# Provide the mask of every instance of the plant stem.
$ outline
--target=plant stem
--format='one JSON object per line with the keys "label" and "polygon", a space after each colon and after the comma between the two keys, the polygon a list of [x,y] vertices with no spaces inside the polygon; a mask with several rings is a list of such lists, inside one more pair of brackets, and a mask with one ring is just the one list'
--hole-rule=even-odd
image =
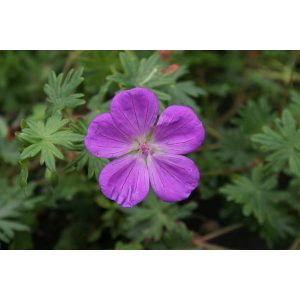
{"label": "plant stem", "polygon": [[234,100],[234,102],[230,109],[221,117],[218,123],[218,126],[221,126],[232,118],[237,112],[245,100],[246,98],[243,88],[237,95]]}
{"label": "plant stem", "polygon": [[63,73],[66,74],[70,68],[74,61],[82,52],[83,51],[77,50],[73,51],[71,51],[68,56],[64,65],[63,69]]}
{"label": "plant stem", "polygon": [[228,250],[230,249],[221,246],[208,243],[203,241],[196,236],[195,236],[192,241],[193,245],[201,249],[214,250]]}
{"label": "plant stem", "polygon": [[206,132],[212,136],[213,137],[219,140],[220,138],[221,140],[221,134],[215,129],[209,126],[206,126],[205,128]]}
{"label": "plant stem", "polygon": [[285,86],[285,92],[282,103],[281,104],[280,110],[282,110],[286,105],[288,101],[289,96],[289,92],[293,85],[295,67],[299,57],[299,51],[298,51],[291,52],[293,53],[291,62],[289,66],[289,73]]}
{"label": "plant stem", "polygon": [[209,172],[202,172],[202,177],[207,177],[220,176],[224,176],[229,175],[233,173],[237,173],[246,171],[252,168],[254,166],[250,165],[248,166],[242,167],[230,169],[222,170],[213,171]]}
{"label": "plant stem", "polygon": [[203,236],[201,236],[196,233],[194,233],[193,237],[192,242],[195,246],[200,248],[212,250],[227,250],[229,249],[222,246],[221,246],[209,243],[207,241],[211,240],[223,235],[239,229],[243,227],[244,225],[240,223],[236,223],[238,224],[233,224],[217,230],[207,234]]}
{"label": "plant stem", "polygon": [[219,144],[215,143],[216,144],[211,144],[202,146],[199,150],[202,151],[206,151],[215,150],[219,148],[220,147]]}
{"label": "plant stem", "polygon": [[201,237],[202,241],[206,241],[214,239],[220,236],[231,232],[241,228],[244,226],[242,223],[236,223],[238,224],[233,224],[217,230],[207,234]]}
{"label": "plant stem", "polygon": [[289,248],[289,250],[298,250],[300,247],[300,237],[299,237],[295,239]]}

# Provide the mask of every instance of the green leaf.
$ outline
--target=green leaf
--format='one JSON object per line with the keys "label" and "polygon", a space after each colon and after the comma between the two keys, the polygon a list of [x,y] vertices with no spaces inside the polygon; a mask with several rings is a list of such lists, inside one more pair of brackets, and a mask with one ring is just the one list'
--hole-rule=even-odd
{"label": "green leaf", "polygon": [[298,91],[292,90],[290,93],[291,98],[291,102],[288,106],[288,108],[295,118],[300,118],[300,93]]}
{"label": "green leaf", "polygon": [[242,132],[240,128],[227,128],[229,129],[224,129],[220,131],[221,135],[220,142],[220,146],[216,153],[219,158],[224,162],[230,162],[231,167],[235,167],[248,166],[251,162],[256,156],[257,154],[252,151],[250,142],[246,135]]}
{"label": "green leaf", "polygon": [[92,155],[87,151],[83,142],[85,133],[87,132],[87,126],[86,122],[81,120],[76,124],[72,124],[72,130],[76,132],[75,135],[81,137],[77,140],[76,147],[76,151],[78,151],[78,156],[71,162],[70,162],[66,168],[66,172],[70,172],[74,170],[81,171],[86,165],[88,169],[88,177],[91,178],[93,177],[98,178],[99,175],[105,164],[109,162],[108,159],[98,158]]}
{"label": "green leaf", "polygon": [[64,158],[63,153],[55,146],[61,146],[67,149],[73,148],[73,143],[84,140],[81,135],[72,132],[64,127],[68,122],[68,120],[62,119],[60,115],[57,114],[52,116],[48,119],[46,123],[40,121],[38,122],[30,120],[26,122],[27,127],[23,129],[21,133],[18,134],[18,139],[23,143],[28,145],[22,152],[19,159],[24,160],[37,156],[39,154],[41,155],[40,160],[41,164],[45,164],[51,172],[55,172],[56,169],[55,164],[55,158],[62,159]]}
{"label": "green leaf", "polygon": [[19,161],[20,169],[20,184],[22,187],[26,186],[28,178],[28,160],[21,160]]}
{"label": "green leaf", "polygon": [[86,102],[82,99],[83,94],[74,92],[76,88],[80,85],[83,80],[82,74],[83,72],[83,68],[80,68],[75,71],[73,69],[68,72],[65,78],[63,78],[63,74],[57,75],[53,71],[49,73],[48,82],[45,86],[44,90],[48,97],[47,100],[52,105],[50,109],[51,114],[64,110],[66,108],[74,108],[81,105]]}
{"label": "green leaf", "polygon": [[166,90],[169,95],[170,93],[171,99],[171,104],[187,105],[193,108],[196,113],[200,113],[199,104],[193,99],[201,96],[205,96],[207,93],[201,88],[196,86],[193,81],[181,81],[177,82],[179,78],[187,73],[187,69],[185,66],[181,66],[178,70],[171,74],[170,75],[173,80],[174,80],[173,84],[169,85]]}
{"label": "green leaf", "polygon": [[20,157],[21,160],[25,160],[27,158],[33,157],[37,155],[41,150],[41,144],[33,144],[29,146],[24,149]]}
{"label": "green leaf", "polygon": [[123,243],[125,242],[118,241],[115,246],[115,249],[118,250],[142,250],[143,248],[141,244],[137,242],[131,243]]}
{"label": "green leaf", "polygon": [[90,190],[89,182],[87,182],[87,179],[81,174],[73,173],[75,174],[70,174],[59,176],[58,180],[58,184],[55,187],[53,193],[53,198],[55,199],[68,200],[72,200],[76,194],[81,193],[88,193]]}
{"label": "green leaf", "polygon": [[88,178],[90,178],[94,177],[97,179],[100,173],[100,172],[108,161],[107,159],[99,158],[95,157],[89,153],[86,149],[82,149],[82,151],[68,166],[67,165],[66,172],[72,172],[70,171],[75,170],[79,171],[82,170],[86,165],[88,169]]}
{"label": "green leaf", "polygon": [[229,201],[232,201],[242,206],[242,210],[245,216],[253,215],[258,221],[261,224],[267,221],[272,221],[272,215],[276,209],[276,203],[284,198],[287,194],[276,189],[277,183],[276,178],[266,173],[263,167],[260,166],[253,169],[252,170],[250,178],[244,175],[237,175],[230,184],[225,185],[220,191],[226,196]]}
{"label": "green leaf", "polygon": [[5,162],[9,164],[16,165],[19,159],[19,154],[17,148],[17,144],[15,140],[11,141],[9,141],[5,138],[1,138],[0,136],[0,161],[1,159]]}
{"label": "green leaf", "polygon": [[196,105],[193,98],[206,95],[206,94],[203,89],[199,88],[200,87],[195,86],[194,82],[190,81],[181,81],[183,82],[179,82],[174,85],[170,87],[169,92],[171,94],[172,98],[172,103],[175,104],[179,104],[191,106],[191,107],[199,109],[199,105]]}
{"label": "green leaf", "polygon": [[258,101],[248,100],[244,106],[240,109],[239,113],[239,117],[235,118],[232,122],[240,128],[241,128],[241,131],[248,135],[252,135],[252,134],[260,132],[262,129],[262,127],[269,123],[273,116],[271,112],[271,108],[266,99],[267,98],[260,98]]}
{"label": "green leaf", "polygon": [[144,58],[140,60],[138,58],[133,52],[122,52],[119,56],[123,70],[123,72],[114,74],[107,77],[108,81],[111,81],[119,83],[122,86],[126,88],[130,88],[138,86],[142,86],[155,89],[172,84],[174,81],[169,74],[162,74],[162,68],[164,65],[160,58],[159,54],[156,52],[148,58]]}
{"label": "green leaf", "polygon": [[46,163],[45,164],[47,167],[51,172],[55,172],[56,170],[55,162],[55,158],[54,154],[50,149],[49,144],[43,143],[41,149],[41,154],[40,163],[42,164]]}
{"label": "green leaf", "polygon": [[120,59],[123,70],[123,72],[108,76],[107,79],[111,82],[116,82],[123,88],[130,88],[138,86],[142,86],[147,87],[153,91],[161,102],[161,106],[164,107],[164,102],[170,102],[173,104],[187,105],[191,107],[198,113],[200,112],[199,107],[195,102],[193,98],[200,96],[206,95],[206,92],[202,89],[198,87],[191,81],[176,82],[180,77],[186,74],[186,68],[183,66],[173,73],[164,72],[165,65],[161,60],[159,54],[156,52],[148,58],[144,58],[140,60],[138,58],[133,52],[125,52],[120,54]]}
{"label": "green leaf", "polygon": [[8,127],[5,119],[0,116],[0,138],[5,138],[7,136],[8,132]]}
{"label": "green leaf", "polygon": [[140,205],[131,209],[123,209],[124,213],[128,215],[127,222],[127,236],[136,240],[141,241],[146,238],[151,239],[157,241],[161,238],[165,231],[170,231],[176,226],[176,222],[181,219],[188,217],[191,213],[197,206],[195,203],[191,202],[187,204],[179,206],[179,205],[172,203],[166,203],[161,201],[157,199],[153,193],[151,193],[144,202]]}
{"label": "green leaf", "polygon": [[0,116],[0,161],[2,160],[7,163],[9,164],[16,165],[18,161],[19,155],[19,154],[17,150],[17,145],[15,140],[11,141],[7,140],[7,135],[9,131],[6,120]]}
{"label": "green leaf", "polygon": [[106,95],[111,84],[111,82],[108,82],[102,86],[101,87],[98,93],[98,94],[91,98],[88,104],[88,107],[90,111],[99,111],[99,113],[102,109],[101,105],[102,107],[104,100],[103,102],[105,95]]}
{"label": "green leaf", "polygon": [[270,248],[274,245],[274,243],[280,239],[284,239],[291,236],[295,236],[297,233],[294,222],[288,214],[279,210],[271,210],[269,213],[269,217],[267,221],[265,222],[263,227],[262,229],[261,236],[265,239],[267,243]]}
{"label": "green leaf", "polygon": [[28,185],[27,196],[17,183],[16,179],[13,185],[9,185],[6,179],[0,177],[0,192],[1,190],[0,199],[0,240],[6,243],[8,243],[12,240],[15,235],[15,232],[20,231],[28,231],[29,227],[22,222],[22,217],[24,212],[26,208],[26,204],[29,200],[32,194],[34,186],[33,184]]}
{"label": "green leaf", "polygon": [[163,235],[161,239],[158,241],[153,241],[148,244],[148,248],[153,249],[159,249],[164,250],[171,249],[169,250],[176,249],[180,249],[184,250],[185,249],[190,250],[188,249],[193,249],[192,238],[192,233],[187,227],[184,223],[178,222],[170,231],[166,231]]}
{"label": "green leaf", "polygon": [[276,171],[281,170],[286,171],[284,166],[288,165],[290,172],[296,176],[300,176],[300,129],[296,127],[296,123],[290,111],[286,109],[282,114],[281,119],[275,119],[275,129],[271,129],[270,127],[263,127],[263,133],[256,134],[252,137],[252,141],[260,145],[263,152],[266,152],[267,156],[266,159],[269,163],[270,167]]}

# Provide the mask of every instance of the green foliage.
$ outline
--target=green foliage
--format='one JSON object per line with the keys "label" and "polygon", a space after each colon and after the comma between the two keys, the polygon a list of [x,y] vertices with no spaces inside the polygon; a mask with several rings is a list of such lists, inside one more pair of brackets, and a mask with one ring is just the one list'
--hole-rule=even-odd
{"label": "green foliage", "polygon": [[135,54],[131,52],[122,52],[119,56],[123,71],[122,73],[117,72],[116,74],[107,77],[108,81],[114,82],[118,83],[121,87],[126,89],[131,88],[137,86],[142,86],[147,87],[157,94],[158,98],[162,101],[170,101],[170,96],[164,92],[161,91],[161,88],[171,85],[174,81],[169,75],[162,73],[162,69],[164,65],[160,59],[159,55],[155,53],[147,59],[145,58],[139,60]]}
{"label": "green foliage", "polygon": [[194,99],[200,96],[205,96],[208,94],[201,87],[196,86],[194,82],[190,80],[176,82],[181,78],[189,72],[185,66],[181,66],[178,70],[171,75],[175,83],[167,87],[167,92],[170,94],[171,98],[170,104],[174,104],[185,105],[189,106],[193,108],[195,112],[200,113],[200,107],[198,103],[196,103]]}
{"label": "green foliage", "polygon": [[[286,249],[293,247],[299,239],[300,225],[300,146],[299,142],[300,106],[300,69],[298,53],[286,51],[176,51],[162,53],[154,51],[2,51],[0,58],[0,168],[2,175],[0,182],[0,232],[1,248],[10,249],[199,249],[197,242],[203,235],[215,237],[212,241],[206,238],[202,248],[216,245],[227,248]],[[159,201],[151,192],[148,198],[133,209],[122,209],[115,203],[105,198],[98,185],[98,175],[109,160],[97,158],[89,154],[84,145],[84,140],[89,122],[98,114],[109,111],[111,100],[120,89],[127,89],[145,85],[157,94],[161,110],[170,105],[188,105],[199,115],[206,129],[204,146],[188,155],[200,169],[201,178],[199,186],[186,201],[179,203],[167,203]],[[241,223],[244,229],[229,233],[223,233],[223,227]]]}
{"label": "green foliage", "polygon": [[58,178],[58,182],[54,189],[53,193],[54,199],[72,200],[76,194],[81,193],[88,193],[90,187],[85,177],[75,173],[74,174],[70,174],[62,176]]}
{"label": "green foliage", "polygon": [[11,141],[7,140],[7,136],[9,132],[9,129],[6,123],[5,119],[0,117],[0,162],[1,160],[4,162],[9,164],[16,165],[19,159],[19,155],[17,149],[17,145],[15,141]]}
{"label": "green foliage", "polygon": [[0,137],[2,138],[7,136],[8,132],[8,127],[4,118],[0,117]]}
{"label": "green foliage", "polygon": [[243,133],[247,135],[251,135],[255,133],[260,132],[262,128],[265,124],[268,124],[272,117],[273,117],[271,113],[271,108],[269,104],[265,98],[261,98],[257,101],[251,100],[247,101],[245,105],[239,113],[239,117],[234,119],[233,123],[241,129]]}
{"label": "green foliage", "polygon": [[288,165],[290,172],[296,176],[300,176],[300,129],[296,127],[296,122],[289,110],[287,109],[283,111],[281,119],[275,119],[275,130],[269,127],[263,127],[263,133],[257,134],[253,136],[252,140],[260,145],[262,150],[268,154],[266,159],[274,170],[282,170]]}
{"label": "green foliage", "polygon": [[69,163],[66,169],[67,172],[71,172],[75,170],[80,171],[87,165],[88,171],[88,178],[94,177],[98,178],[100,172],[104,166],[108,161],[107,159],[95,157],[88,152],[85,147],[83,142],[85,133],[87,132],[87,125],[84,121],[79,121],[78,124],[72,124],[72,130],[80,137],[74,148],[78,153],[77,157],[73,161]]}
{"label": "green foliage", "polygon": [[40,196],[36,197],[32,197],[33,191],[35,184],[30,184],[27,189],[25,193],[15,181],[13,185],[9,185],[6,179],[0,177],[0,188],[1,192],[0,197],[0,241],[7,243],[12,240],[15,236],[16,232],[21,231],[28,231],[29,227],[25,224],[22,219],[25,211],[31,209],[43,200],[43,197]]}
{"label": "green foliage", "polygon": [[100,172],[104,166],[108,161],[109,160],[97,158],[93,156],[85,149],[83,149],[81,153],[77,156],[75,160],[70,163],[67,170],[70,172],[70,171],[75,170],[79,171],[82,170],[87,164],[88,172],[88,178],[90,178],[94,177],[98,178]]}
{"label": "green foliage", "polygon": [[254,158],[255,157],[252,153],[250,146],[250,142],[246,135],[242,132],[240,128],[230,128],[222,131],[222,136],[220,140],[220,147],[217,153],[218,157],[223,161],[231,163],[232,167],[239,167],[249,165]]}
{"label": "green foliage", "polygon": [[[274,230],[278,236],[285,237],[295,233],[290,219],[284,214],[280,205],[281,202],[285,202],[289,196],[288,192],[281,191],[277,189],[277,182],[275,176],[265,171],[264,167],[260,166],[253,169],[251,173],[251,177],[239,175],[234,178],[231,184],[228,184],[221,188],[221,192],[228,197],[227,199],[241,205],[243,213],[246,217],[253,216],[257,219],[259,224],[264,225],[263,230],[269,231],[269,234],[274,234]],[[273,240],[267,233],[266,238],[269,244],[272,245]]]}
{"label": "green foliage", "polygon": [[193,98],[206,95],[205,91],[195,85],[193,81],[182,81],[178,82],[179,79],[187,73],[187,68],[183,66],[174,71],[165,69],[166,65],[161,60],[157,52],[148,58],[139,59],[133,52],[125,52],[120,54],[120,61],[123,69],[123,73],[117,72],[116,74],[106,77],[109,81],[118,83],[121,87],[126,89],[138,86],[142,86],[150,88],[154,92],[155,92],[161,102],[161,106],[164,107],[165,103],[187,105],[192,107],[197,112],[199,112],[199,106],[196,105]]}
{"label": "green foliage", "polygon": [[0,160],[2,159],[4,162],[9,164],[16,165],[19,159],[19,154],[17,150],[17,143],[14,141],[8,141],[4,138],[1,138],[0,136]]}
{"label": "green foliage", "polygon": [[127,226],[129,227],[127,231],[127,236],[134,239],[138,241],[142,241],[144,239],[152,239],[158,241],[163,235],[165,230],[169,231],[173,229],[177,226],[176,221],[184,218],[188,217],[195,208],[196,204],[191,202],[191,203],[182,206],[178,206],[173,204],[167,203],[160,201],[152,194],[147,197],[147,199],[138,207],[133,208],[135,209],[125,210],[124,212],[129,215],[127,222]]}
{"label": "green foliage", "polygon": [[263,167],[257,167],[252,170],[250,178],[243,175],[239,175],[234,178],[232,184],[225,185],[220,191],[227,196],[228,200],[233,201],[242,206],[243,213],[247,216],[253,215],[257,218],[258,222],[262,223],[270,218],[270,214],[274,208],[274,204],[283,198],[284,194],[274,188],[276,188],[276,179],[272,176],[268,176],[264,171]]}
{"label": "green foliage", "polygon": [[291,101],[291,102],[288,107],[290,112],[291,112],[294,117],[298,119],[300,118],[300,95],[299,91],[292,90],[290,93]]}
{"label": "green foliage", "polygon": [[48,107],[49,115],[44,122],[46,106],[37,106],[32,115],[22,122],[22,132],[17,135],[20,147],[21,184],[26,184],[28,176],[27,160],[31,159],[39,155],[41,165],[45,164],[48,170],[54,173],[56,172],[56,159],[64,160],[64,156],[60,148],[67,150],[74,150],[75,142],[83,142],[83,136],[73,132],[67,127],[71,122],[71,120],[63,117],[61,112],[65,109],[72,109],[86,102],[81,99],[83,94],[74,93],[75,90],[83,80],[82,73],[84,68],[80,68],[75,71],[71,69],[63,80],[63,74],[57,75],[53,72],[50,73],[48,82],[45,86],[45,92],[48,97],[47,99],[50,104]]}
{"label": "green foliage", "polygon": [[18,219],[20,217],[20,213],[18,209],[19,207],[18,203],[1,203],[0,210],[0,240],[7,243],[8,242],[14,237],[15,233],[15,231],[20,231],[29,230],[28,226],[25,225],[19,222]]}
{"label": "green foliage", "polygon": [[116,243],[115,249],[118,250],[142,250],[143,248],[141,244],[136,242],[137,243],[124,243],[119,241],[119,242]]}
{"label": "green foliage", "polygon": [[173,82],[168,76],[164,75],[161,71],[163,65],[158,54],[154,53],[153,55],[146,59],[146,58],[139,60],[136,55],[130,52],[124,52],[119,55],[121,64],[123,68],[123,73],[117,73],[113,75],[108,76],[108,80],[116,82],[125,87],[130,88],[137,86],[146,86],[150,88],[157,88],[166,85],[170,84]]}
{"label": "green foliage", "polygon": [[87,94],[95,94],[103,85],[107,76],[120,67],[120,62],[118,58],[119,54],[119,51],[75,51],[71,54],[76,57],[79,64],[81,64],[84,66],[85,80],[84,88]]}
{"label": "green foliage", "polygon": [[20,156],[20,160],[24,160],[35,157],[36,155],[40,154],[40,163],[45,164],[48,169],[52,172],[56,172],[55,158],[62,159],[64,158],[63,154],[55,145],[61,146],[67,149],[72,148],[74,142],[83,140],[81,136],[66,129],[65,130],[65,126],[69,121],[65,119],[62,119],[60,115],[57,114],[52,116],[48,119],[46,123],[40,122],[42,121],[37,122],[30,120],[26,121],[26,126],[23,130],[18,136],[19,140],[25,144],[30,144],[22,152]]}
{"label": "green foliage", "polygon": [[74,71],[73,69],[67,74],[65,78],[63,78],[63,74],[57,75],[52,71],[49,75],[48,82],[45,86],[44,90],[47,96],[48,96],[47,101],[51,103],[50,109],[51,113],[61,111],[66,108],[74,108],[81,105],[86,102],[81,98],[84,96],[82,93],[74,93],[75,89],[80,85],[83,80],[82,74],[83,72],[83,68],[79,68],[78,70]]}
{"label": "green foliage", "polygon": [[43,99],[43,91],[42,87],[48,75],[51,70],[60,70],[63,68],[64,62],[67,56],[67,51],[1,51],[0,56],[0,114],[5,113],[10,114],[14,112],[17,112],[21,114],[25,112],[28,113],[32,108],[32,106]]}
{"label": "green foliage", "polygon": [[164,233],[162,237],[158,242],[153,241],[149,243],[149,248],[152,249],[165,249],[163,250],[171,249],[169,250],[176,249],[181,249],[179,250],[189,249],[193,248],[192,239],[192,235],[191,231],[187,228],[185,224],[181,222],[180,223],[178,222],[175,227],[174,225],[169,231],[164,232]]}

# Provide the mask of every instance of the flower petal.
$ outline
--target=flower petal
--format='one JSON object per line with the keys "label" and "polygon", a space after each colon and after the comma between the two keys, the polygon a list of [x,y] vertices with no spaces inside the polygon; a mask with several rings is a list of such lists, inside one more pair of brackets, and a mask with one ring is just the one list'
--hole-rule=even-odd
{"label": "flower petal", "polygon": [[199,170],[191,159],[180,155],[166,154],[155,154],[148,157],[147,161],[151,185],[154,191],[161,200],[168,202],[174,202],[186,199],[197,186],[200,178]]}
{"label": "flower petal", "polygon": [[185,154],[193,151],[197,149],[202,143],[204,139],[205,135],[205,131],[203,126],[201,122],[191,108],[184,106],[174,105],[169,107],[163,111],[154,130],[152,138],[152,142],[154,143],[164,150],[169,153],[178,154]]}
{"label": "flower petal", "polygon": [[159,106],[157,98],[155,94],[146,88],[139,87],[119,92],[113,99],[110,108],[111,114],[115,124],[127,135],[132,138],[142,136],[148,133],[155,122],[158,114]]}
{"label": "flower petal", "polygon": [[107,164],[103,169],[99,177],[99,184],[104,195],[108,198],[115,201],[123,207],[132,207],[139,203],[147,196],[149,189],[149,177],[146,162],[140,155],[128,155],[117,159]]}
{"label": "flower petal", "polygon": [[112,120],[110,113],[104,113],[104,114],[97,115],[89,125],[87,135],[84,142],[86,147],[90,153],[97,157],[110,158],[114,157],[118,157],[131,151],[134,147],[133,142],[116,127]]}

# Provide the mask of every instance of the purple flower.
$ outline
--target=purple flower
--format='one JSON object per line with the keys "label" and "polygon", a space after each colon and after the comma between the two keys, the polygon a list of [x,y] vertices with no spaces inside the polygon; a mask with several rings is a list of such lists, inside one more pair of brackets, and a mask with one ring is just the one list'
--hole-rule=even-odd
{"label": "purple flower", "polygon": [[159,106],[156,94],[145,88],[139,87],[119,92],[113,99],[110,108],[110,113],[104,113],[96,116],[89,126],[87,135],[85,139],[85,145],[89,152],[97,157],[106,158],[118,158],[105,165],[99,176],[99,184],[103,193],[106,197],[115,201],[123,207],[133,207],[144,199],[148,195],[150,183],[157,196],[162,200],[168,202],[174,202],[186,199],[198,185],[200,176],[198,169],[192,160],[182,155],[194,151],[202,144],[205,134],[204,127],[191,108],[177,105],[170,106],[162,112],[157,122]]}

